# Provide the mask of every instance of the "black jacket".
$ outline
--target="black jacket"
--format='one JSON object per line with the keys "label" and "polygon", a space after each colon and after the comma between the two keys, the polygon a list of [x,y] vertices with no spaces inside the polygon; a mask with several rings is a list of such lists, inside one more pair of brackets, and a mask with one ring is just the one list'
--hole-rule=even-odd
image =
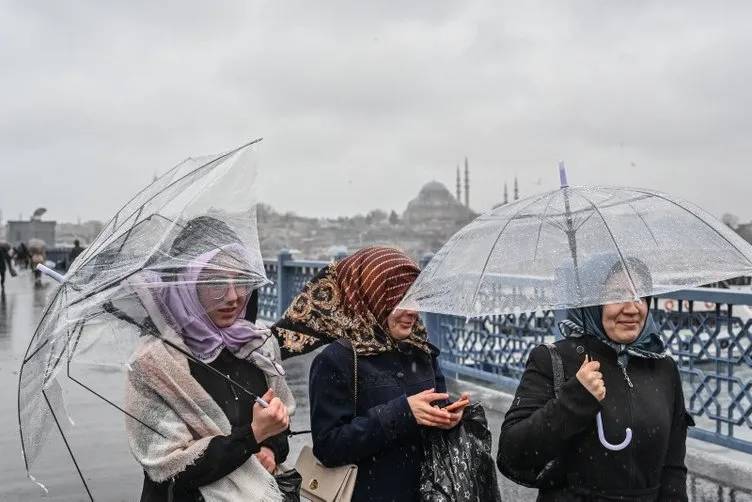
{"label": "black jacket", "polygon": [[358,357],[358,380],[357,413],[353,409],[353,373],[354,365],[352,349],[339,343],[332,343],[315,358],[311,367],[309,384],[311,423],[314,455],[326,466],[339,466],[353,463],[359,466],[353,501],[387,502],[398,501],[413,501],[417,499],[421,459],[423,455],[418,425],[408,405],[406,397],[434,387],[438,393],[447,389],[435,357],[401,343],[399,349],[373,356]]}
{"label": "black jacket", "polygon": [[[174,479],[173,493],[175,502],[190,502],[202,500],[198,487],[211,483],[229,474],[249,459],[251,455],[260,451],[260,446],[266,446],[274,451],[277,464],[282,463],[288,455],[289,447],[286,432],[268,439],[258,445],[251,431],[252,410],[254,402],[248,394],[236,388],[226,380],[198,363],[189,360],[191,374],[223,410],[232,426],[231,435],[213,438],[202,456]],[[250,362],[237,358],[225,349],[210,365],[239,383],[255,395],[263,395],[268,389],[264,373]],[[141,502],[167,502],[170,482],[155,483],[145,475]]]}
{"label": "black jacket", "polygon": [[[547,348],[541,345],[532,351],[512,405],[506,415],[501,432],[497,463],[516,469],[539,468],[558,456],[561,463],[561,487],[540,490],[538,501],[600,501],[609,500],[652,501],[686,501],[686,468],[684,463],[687,426],[693,423],[685,409],[680,377],[675,363],[671,358],[657,359],[630,358],[627,371],[631,387],[617,363],[616,354],[611,348],[591,336],[580,339],[567,339],[556,343],[563,360],[566,380],[561,389],[559,399],[554,398],[551,357]],[[601,404],[579,383],[575,376],[587,353],[600,362],[606,388],[606,397]],[[614,445],[623,441],[626,427],[633,429],[632,443],[620,451],[609,451],[601,445],[597,436],[596,413],[602,411],[606,439]]]}

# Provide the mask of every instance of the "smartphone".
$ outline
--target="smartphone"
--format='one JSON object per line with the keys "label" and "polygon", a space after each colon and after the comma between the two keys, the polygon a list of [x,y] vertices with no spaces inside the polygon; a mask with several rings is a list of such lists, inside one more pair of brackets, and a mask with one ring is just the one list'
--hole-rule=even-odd
{"label": "smartphone", "polygon": [[453,412],[470,404],[470,403],[469,399],[465,398],[466,399],[460,399],[447,405],[444,409],[450,412]]}

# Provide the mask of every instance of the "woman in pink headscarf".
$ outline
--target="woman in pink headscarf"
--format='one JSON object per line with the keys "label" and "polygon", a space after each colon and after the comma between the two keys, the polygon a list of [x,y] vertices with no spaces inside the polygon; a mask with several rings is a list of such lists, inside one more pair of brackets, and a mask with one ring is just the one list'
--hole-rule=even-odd
{"label": "woman in pink headscarf", "polygon": [[[244,319],[246,308],[253,292],[248,255],[235,234],[222,221],[202,216],[189,222],[174,241],[169,252],[169,261],[179,265],[168,270],[162,268],[146,289],[140,288],[139,297],[149,313],[153,336],[146,337],[134,356],[128,378],[127,409],[131,415],[127,422],[131,450],[145,471],[141,501],[254,500],[282,501],[282,497],[272,473],[288,454],[287,434],[289,415],[294,409],[292,395],[285,382],[277,341],[269,332]],[[270,406],[262,407],[253,397],[260,396]]]}

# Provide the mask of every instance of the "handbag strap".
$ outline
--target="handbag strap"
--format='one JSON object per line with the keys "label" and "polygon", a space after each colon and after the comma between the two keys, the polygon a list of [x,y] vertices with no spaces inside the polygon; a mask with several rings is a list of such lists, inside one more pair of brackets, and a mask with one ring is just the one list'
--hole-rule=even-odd
{"label": "handbag strap", "polygon": [[560,354],[556,346],[552,343],[546,343],[546,347],[548,348],[551,358],[553,374],[553,379],[554,393],[556,398],[559,398],[560,390],[564,382],[564,375],[563,362]]}
{"label": "handbag strap", "polygon": [[353,396],[354,398],[353,415],[357,417],[357,410],[358,388],[358,360],[357,351],[351,346],[353,354],[353,371],[354,375],[353,384]]}

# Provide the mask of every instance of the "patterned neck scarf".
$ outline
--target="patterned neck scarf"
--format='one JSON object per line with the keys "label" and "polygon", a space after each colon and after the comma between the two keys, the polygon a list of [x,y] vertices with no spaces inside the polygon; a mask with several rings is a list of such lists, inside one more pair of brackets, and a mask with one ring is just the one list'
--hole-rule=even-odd
{"label": "patterned neck scarf", "polygon": [[648,312],[643,328],[639,336],[632,342],[628,344],[622,344],[615,342],[608,337],[602,323],[602,306],[599,305],[569,310],[567,320],[560,322],[560,328],[564,336],[576,338],[586,335],[593,336],[614,350],[617,354],[617,360],[620,367],[626,370],[630,356],[656,359],[666,357],[664,344],[650,312]]}
{"label": "patterned neck scarf", "polygon": [[369,356],[393,350],[400,343],[406,343],[427,353],[431,352],[425,328],[421,322],[417,320],[410,336],[398,343],[388,335],[387,318],[399,302],[420,273],[419,267],[401,251],[385,247],[368,247],[339,262],[328,266],[306,285],[302,292],[295,297],[281,320],[272,327],[272,332],[278,337],[280,345],[287,356],[305,353],[338,339],[348,340],[358,355]]}

